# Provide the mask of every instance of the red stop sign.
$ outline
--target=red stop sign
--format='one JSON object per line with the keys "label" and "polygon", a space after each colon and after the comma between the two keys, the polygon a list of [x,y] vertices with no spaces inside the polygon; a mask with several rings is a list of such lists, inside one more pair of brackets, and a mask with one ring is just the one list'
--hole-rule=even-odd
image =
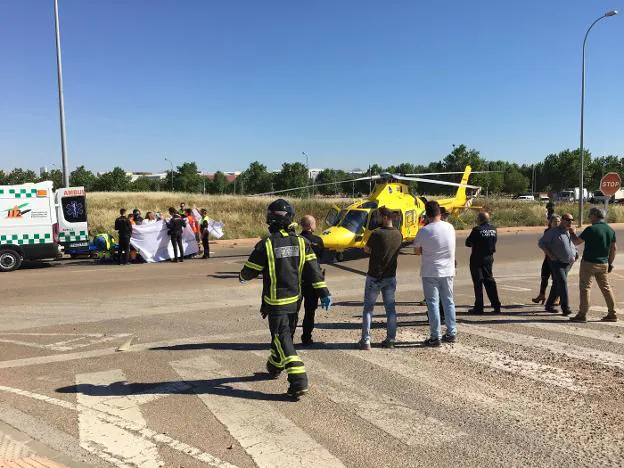
{"label": "red stop sign", "polygon": [[603,194],[607,196],[611,196],[615,194],[619,189],[621,185],[621,178],[619,174],[614,172],[611,172],[604,175],[601,180],[600,185],[600,189]]}

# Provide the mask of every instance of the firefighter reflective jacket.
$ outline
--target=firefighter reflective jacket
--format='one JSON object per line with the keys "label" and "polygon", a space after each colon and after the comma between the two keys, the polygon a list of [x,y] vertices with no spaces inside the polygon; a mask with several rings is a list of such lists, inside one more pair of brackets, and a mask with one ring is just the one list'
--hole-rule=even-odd
{"label": "firefighter reflective jacket", "polygon": [[319,267],[317,259],[308,240],[294,233],[281,230],[270,234],[268,238],[259,242],[255,247],[240,273],[240,279],[247,281],[263,273],[262,312],[278,315],[298,312],[298,302],[301,297],[301,284],[304,279],[311,284],[320,298],[330,295]]}

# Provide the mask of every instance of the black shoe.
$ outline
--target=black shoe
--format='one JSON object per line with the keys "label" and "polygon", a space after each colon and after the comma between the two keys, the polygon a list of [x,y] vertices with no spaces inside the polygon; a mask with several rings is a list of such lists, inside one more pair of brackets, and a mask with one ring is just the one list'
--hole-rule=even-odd
{"label": "black shoe", "polygon": [[208,259],[211,257],[209,255],[206,255],[202,256],[202,259]]}
{"label": "black shoe", "polygon": [[269,362],[267,361],[266,365],[266,369],[269,375],[272,379],[277,379],[280,375],[282,371],[282,370],[278,368]]}
{"label": "black shoe", "polygon": [[442,337],[442,341],[446,343],[454,343],[458,340],[457,339],[456,335],[454,335],[444,334]]}
{"label": "black shoe", "polygon": [[570,318],[570,321],[580,323],[586,323],[587,321],[586,316],[584,315],[578,314]]}
{"label": "black shoe", "polygon": [[479,315],[484,313],[483,310],[484,309],[471,308],[467,310],[469,314],[474,314]]}
{"label": "black shoe", "polygon": [[500,306],[498,307],[494,307],[493,309],[493,313],[496,314],[501,314],[501,308]]}
{"label": "black shoe", "polygon": [[300,397],[307,393],[309,389],[306,385],[306,387],[296,387],[290,386],[287,391],[286,394],[290,397],[298,400]]}
{"label": "black shoe", "polygon": [[546,312],[552,313],[556,313],[560,312],[553,306],[546,306],[545,309]]}
{"label": "black shoe", "polygon": [[394,340],[386,339],[381,342],[381,347],[384,348],[388,349],[392,349],[395,347],[396,341]]}
{"label": "black shoe", "polygon": [[441,346],[441,342],[439,339],[429,338],[423,342],[423,345],[427,347],[437,347]]}
{"label": "black shoe", "polygon": [[572,314],[572,311],[570,310],[565,310],[561,312],[563,316],[568,316]]}
{"label": "black shoe", "polygon": [[172,260],[172,262],[177,263],[178,263],[178,259],[176,258]]}
{"label": "black shoe", "polygon": [[301,340],[301,344],[304,346],[311,346],[315,343],[314,342],[312,338],[304,337],[302,336]]}

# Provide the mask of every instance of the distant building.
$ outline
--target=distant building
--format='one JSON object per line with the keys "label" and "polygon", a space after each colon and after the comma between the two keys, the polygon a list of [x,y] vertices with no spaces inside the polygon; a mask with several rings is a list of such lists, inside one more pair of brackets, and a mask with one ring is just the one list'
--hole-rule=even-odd
{"label": "distant building", "polygon": [[150,180],[158,181],[163,180],[167,177],[168,173],[166,172],[155,173],[149,172],[143,172],[139,171],[137,172],[126,172],[126,175],[131,178],[131,182],[135,182],[138,178],[144,177]]}
{"label": "distant building", "polygon": [[[238,177],[241,173],[240,171],[221,171],[225,176],[228,182],[229,183],[233,183]],[[205,177],[209,180],[214,180],[215,172],[207,172],[203,173],[199,174]]]}

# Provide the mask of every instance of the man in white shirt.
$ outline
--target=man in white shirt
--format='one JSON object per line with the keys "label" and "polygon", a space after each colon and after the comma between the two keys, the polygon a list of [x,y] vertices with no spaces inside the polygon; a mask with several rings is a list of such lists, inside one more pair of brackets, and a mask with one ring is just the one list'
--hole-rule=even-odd
{"label": "man in white shirt", "polygon": [[[421,274],[424,294],[428,309],[428,314],[430,329],[430,338],[424,342],[424,346],[440,346],[441,341],[450,342],[455,342],[457,333],[455,307],[453,299],[453,283],[455,272],[455,253],[456,245],[455,230],[451,224],[441,220],[441,213],[439,204],[435,201],[426,202],[425,208],[428,224],[420,229],[413,243],[414,253],[421,256]],[[446,332],[442,337],[439,308],[441,300],[445,313]]]}

